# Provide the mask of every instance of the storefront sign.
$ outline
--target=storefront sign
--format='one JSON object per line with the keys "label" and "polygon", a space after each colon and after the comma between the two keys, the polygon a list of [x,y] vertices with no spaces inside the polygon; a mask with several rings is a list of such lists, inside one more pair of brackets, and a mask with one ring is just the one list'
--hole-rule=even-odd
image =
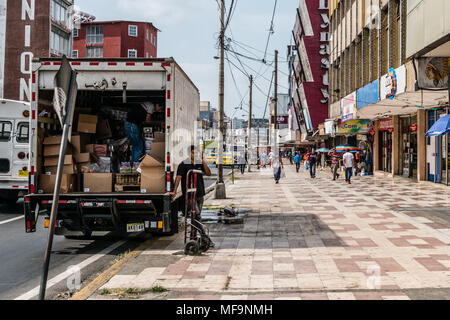
{"label": "storefront sign", "polygon": [[410,126],[410,130],[413,131],[417,131],[418,127],[417,124],[413,124],[411,125]]}
{"label": "storefront sign", "polygon": [[357,91],[357,109],[360,109],[369,105],[377,103],[379,100],[379,82],[380,81],[376,80],[362,88]]}
{"label": "storefront sign", "polygon": [[[280,124],[288,124],[289,116],[287,115],[279,115],[281,116],[277,116],[277,123]],[[271,116],[271,123],[274,123],[274,116]]]}
{"label": "storefront sign", "polygon": [[363,119],[365,120],[351,120],[340,124],[338,133],[368,133],[369,131],[373,129],[373,125],[372,121]]}
{"label": "storefront sign", "polygon": [[394,128],[393,123],[393,119],[391,118],[387,118],[389,119],[385,119],[379,120],[378,125],[378,130],[381,131],[388,131],[391,129],[392,129],[392,133]]}
{"label": "storefront sign", "polygon": [[353,93],[347,96],[341,100],[342,123],[343,122],[354,120],[356,117],[356,92],[353,92]]}
{"label": "storefront sign", "polygon": [[393,100],[396,95],[400,94],[405,92],[406,88],[406,69],[405,65],[404,65],[396,69],[391,68],[387,74],[380,78],[380,100],[388,99]]}
{"label": "storefront sign", "polygon": [[434,57],[430,58],[418,58],[418,66],[417,75],[418,85],[420,89],[448,89],[448,67],[449,63],[448,58],[438,57]]}

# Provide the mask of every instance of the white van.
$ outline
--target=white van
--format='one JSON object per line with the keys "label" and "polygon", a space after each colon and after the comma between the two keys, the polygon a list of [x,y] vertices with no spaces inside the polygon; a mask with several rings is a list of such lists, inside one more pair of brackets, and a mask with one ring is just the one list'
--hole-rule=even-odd
{"label": "white van", "polygon": [[19,197],[28,193],[29,175],[30,160],[29,153],[29,142],[30,104],[25,102],[0,99],[0,199],[14,201]]}

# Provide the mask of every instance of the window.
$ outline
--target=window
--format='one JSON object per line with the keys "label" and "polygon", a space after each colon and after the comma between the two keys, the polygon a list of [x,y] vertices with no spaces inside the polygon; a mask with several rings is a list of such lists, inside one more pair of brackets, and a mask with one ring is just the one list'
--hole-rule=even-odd
{"label": "window", "polygon": [[72,57],[74,58],[78,58],[78,50],[73,50],[72,53]]}
{"label": "window", "polygon": [[150,41],[153,45],[154,37],[153,39],[153,34],[151,34],[151,41]]}
{"label": "window", "polygon": [[73,31],[73,37],[76,38],[78,37],[78,29],[74,28]]}
{"label": "window", "polygon": [[146,58],[149,58],[149,54],[150,53],[146,52]]}
{"label": "window", "polygon": [[29,141],[29,123],[25,122],[22,122],[18,124],[17,135],[16,139],[18,143],[28,143]]}
{"label": "window", "polygon": [[146,34],[146,38],[149,42],[150,39],[149,38],[149,30],[147,30]]}
{"label": "window", "polygon": [[68,8],[69,6],[67,4],[60,0],[52,0],[51,3],[51,18],[55,21],[56,21],[65,25],[67,25],[69,21],[68,16]]}
{"label": "window", "polygon": [[62,53],[66,55],[69,55],[69,50],[70,40],[69,42],[70,35],[62,31],[57,28],[52,28],[51,34],[50,37],[50,46],[52,50]]}
{"label": "window", "polygon": [[10,141],[12,129],[12,123],[8,121],[0,121],[0,141],[5,142]]}
{"label": "window", "polygon": [[129,49],[128,52],[128,58],[137,58],[137,50],[133,49]]}
{"label": "window", "polygon": [[86,32],[86,41],[88,44],[99,43],[103,43],[103,26],[101,25],[91,25],[87,27]]}
{"label": "window", "polygon": [[86,50],[86,57],[89,58],[102,58],[103,56],[103,47],[87,47]]}
{"label": "window", "polygon": [[129,25],[128,28],[128,35],[133,37],[137,37],[138,35],[138,26],[134,25]]}

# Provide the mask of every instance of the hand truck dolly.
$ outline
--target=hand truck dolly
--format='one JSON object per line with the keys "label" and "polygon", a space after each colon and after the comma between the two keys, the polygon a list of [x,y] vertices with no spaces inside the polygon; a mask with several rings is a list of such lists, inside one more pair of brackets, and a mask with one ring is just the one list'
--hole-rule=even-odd
{"label": "hand truck dolly", "polygon": [[[184,253],[187,255],[195,255],[199,253],[199,251],[206,252],[210,248],[215,246],[209,235],[209,230],[205,225],[201,223],[198,216],[201,212],[197,206],[196,197],[197,187],[196,189],[198,175],[202,175],[204,173],[200,170],[189,170],[187,174],[186,181],[185,213],[185,227],[184,242],[185,246]],[[191,222],[187,222],[189,218]]]}

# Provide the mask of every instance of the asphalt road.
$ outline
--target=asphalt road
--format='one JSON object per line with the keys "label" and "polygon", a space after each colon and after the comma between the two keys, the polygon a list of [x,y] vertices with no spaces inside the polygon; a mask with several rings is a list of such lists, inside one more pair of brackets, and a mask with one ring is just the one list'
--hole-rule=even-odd
{"label": "asphalt road", "polygon": [[[4,205],[0,205],[0,259],[1,263],[0,280],[0,300],[6,300],[15,299],[27,293],[29,294],[23,298],[37,299],[33,293],[29,291],[39,286],[42,269],[43,259],[47,238],[47,229],[43,228],[44,219],[40,216],[36,233],[25,234],[24,218],[18,218],[23,215],[18,208]],[[59,276],[57,283],[47,290],[46,299],[56,299],[59,294],[68,293],[67,280],[62,274],[71,266],[81,264],[81,270],[80,274],[82,282],[93,279],[95,275],[109,267],[119,254],[135,248],[150,236],[142,236],[135,238],[122,239],[111,234],[105,236],[96,237],[92,240],[68,240],[61,236],[55,236],[48,279]]]}

